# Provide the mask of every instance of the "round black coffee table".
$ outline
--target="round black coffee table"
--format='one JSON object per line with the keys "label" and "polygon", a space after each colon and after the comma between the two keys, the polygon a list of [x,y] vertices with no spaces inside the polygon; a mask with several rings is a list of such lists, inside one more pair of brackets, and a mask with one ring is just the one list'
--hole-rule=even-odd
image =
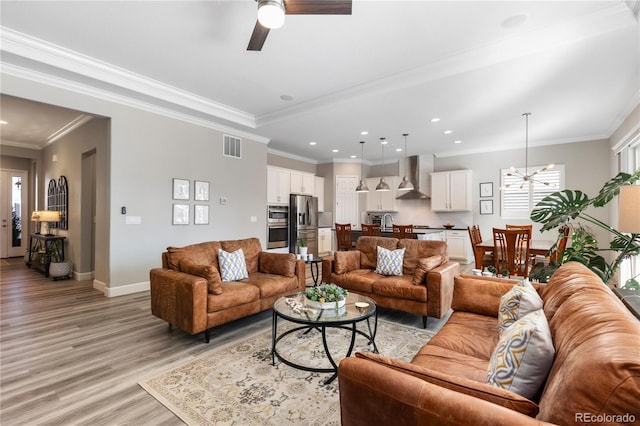
{"label": "round black coffee table", "polygon": [[[305,299],[303,292],[292,296],[279,298],[274,304],[272,322],[272,364],[275,364],[275,356],[285,364],[294,368],[312,372],[333,373],[330,377],[324,380],[324,384],[331,383],[337,376],[338,366],[332,356],[327,340],[326,329],[330,327],[339,328],[351,331],[350,342],[346,357],[351,355],[355,342],[356,334],[360,334],[369,340],[369,344],[373,345],[374,352],[379,353],[375,341],[375,337],[377,329],[377,311],[375,302],[367,297],[351,293],[347,297],[345,306],[338,309],[334,308],[325,310],[307,307],[296,311],[291,300],[303,303]],[[321,333],[325,353],[332,367],[328,368],[320,368],[302,365],[287,359],[278,352],[277,345],[282,339],[292,334],[305,329],[305,333],[317,331]],[[278,317],[302,325],[278,334]],[[356,328],[356,323],[366,320],[368,333]],[[364,308],[357,308],[355,302],[369,304]],[[373,316],[373,329],[370,320]]]}

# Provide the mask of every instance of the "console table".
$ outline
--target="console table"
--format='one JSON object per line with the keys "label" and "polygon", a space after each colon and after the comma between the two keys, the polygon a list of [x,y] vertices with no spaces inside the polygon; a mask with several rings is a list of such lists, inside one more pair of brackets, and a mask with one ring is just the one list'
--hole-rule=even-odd
{"label": "console table", "polygon": [[[26,263],[27,267],[34,267],[43,271],[47,278],[49,275],[49,267],[51,263],[52,256],[54,255],[58,257],[58,261],[63,261],[65,257],[64,250],[64,241],[66,237],[62,236],[35,234],[31,234],[29,242],[29,253],[28,260]],[[44,262],[40,262],[42,257],[44,257]]]}

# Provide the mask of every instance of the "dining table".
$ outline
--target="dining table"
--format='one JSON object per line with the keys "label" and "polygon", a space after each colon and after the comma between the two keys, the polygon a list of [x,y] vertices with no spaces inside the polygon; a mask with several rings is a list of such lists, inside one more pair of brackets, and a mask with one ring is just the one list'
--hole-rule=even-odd
{"label": "dining table", "polygon": [[[485,253],[494,251],[494,244],[493,239],[487,239],[478,244],[474,247],[475,255],[475,269],[482,269],[482,258]],[[538,255],[545,256],[553,245],[554,245],[555,241],[551,240],[531,239],[529,243],[529,251],[531,255]]]}

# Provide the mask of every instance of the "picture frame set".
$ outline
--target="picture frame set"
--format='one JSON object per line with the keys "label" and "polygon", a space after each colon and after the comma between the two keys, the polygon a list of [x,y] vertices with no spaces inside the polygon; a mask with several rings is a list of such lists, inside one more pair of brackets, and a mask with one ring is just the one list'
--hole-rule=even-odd
{"label": "picture frame set", "polygon": [[493,199],[481,199],[488,197],[493,197],[493,182],[481,182],[479,190],[480,196],[480,202],[479,200],[480,208],[480,215],[493,215]]}
{"label": "picture frame set", "polygon": [[[172,183],[172,200],[189,201],[191,194],[191,183],[190,179],[173,178]],[[191,205],[183,203],[174,203],[172,207],[172,225],[190,225]],[[193,200],[200,202],[208,202],[210,199],[210,181],[194,180],[193,189]],[[210,208],[209,204],[194,204],[193,213],[193,223],[196,225],[208,225],[210,217]]]}

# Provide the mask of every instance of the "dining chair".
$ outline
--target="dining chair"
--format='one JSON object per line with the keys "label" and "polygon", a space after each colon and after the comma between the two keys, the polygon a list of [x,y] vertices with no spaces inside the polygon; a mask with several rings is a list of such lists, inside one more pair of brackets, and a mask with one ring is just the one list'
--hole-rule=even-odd
{"label": "dining chair", "polygon": [[533,231],[533,227],[532,224],[524,225],[518,225],[506,224],[506,229],[527,229],[531,231],[531,232]]}
{"label": "dining chair", "polygon": [[399,225],[393,224],[392,229],[392,233],[394,238],[402,239],[407,238],[412,239],[410,238],[414,238],[413,229],[412,225]]}
{"label": "dining chair", "polygon": [[379,224],[362,224],[362,235],[365,236],[380,236],[381,234],[381,228]]}
{"label": "dining chair", "polygon": [[337,246],[338,251],[345,250],[349,250],[353,249],[352,234],[352,229],[351,224],[343,224],[335,223]]}
{"label": "dining chair", "polygon": [[569,226],[564,226],[561,230],[562,234],[559,238],[555,246],[555,249],[550,253],[548,257],[539,255],[535,255],[532,265],[533,267],[534,265],[541,262],[547,264],[551,261],[558,263],[562,259],[562,255],[567,245],[568,240],[571,229]]}
{"label": "dining chair", "polygon": [[468,226],[468,230],[472,247],[474,250],[474,256],[476,259],[476,265],[481,265],[481,269],[484,270],[485,268],[494,264],[494,259],[493,252],[487,252],[483,253],[482,258],[478,260],[478,254],[476,254],[475,247],[478,244],[482,242],[482,238],[480,229],[478,225],[472,225]]}
{"label": "dining chair", "polygon": [[519,276],[528,277],[530,257],[529,246],[531,238],[531,230],[527,229],[507,229],[493,228],[494,254],[494,264],[499,275],[505,269],[509,272],[509,276]]}

